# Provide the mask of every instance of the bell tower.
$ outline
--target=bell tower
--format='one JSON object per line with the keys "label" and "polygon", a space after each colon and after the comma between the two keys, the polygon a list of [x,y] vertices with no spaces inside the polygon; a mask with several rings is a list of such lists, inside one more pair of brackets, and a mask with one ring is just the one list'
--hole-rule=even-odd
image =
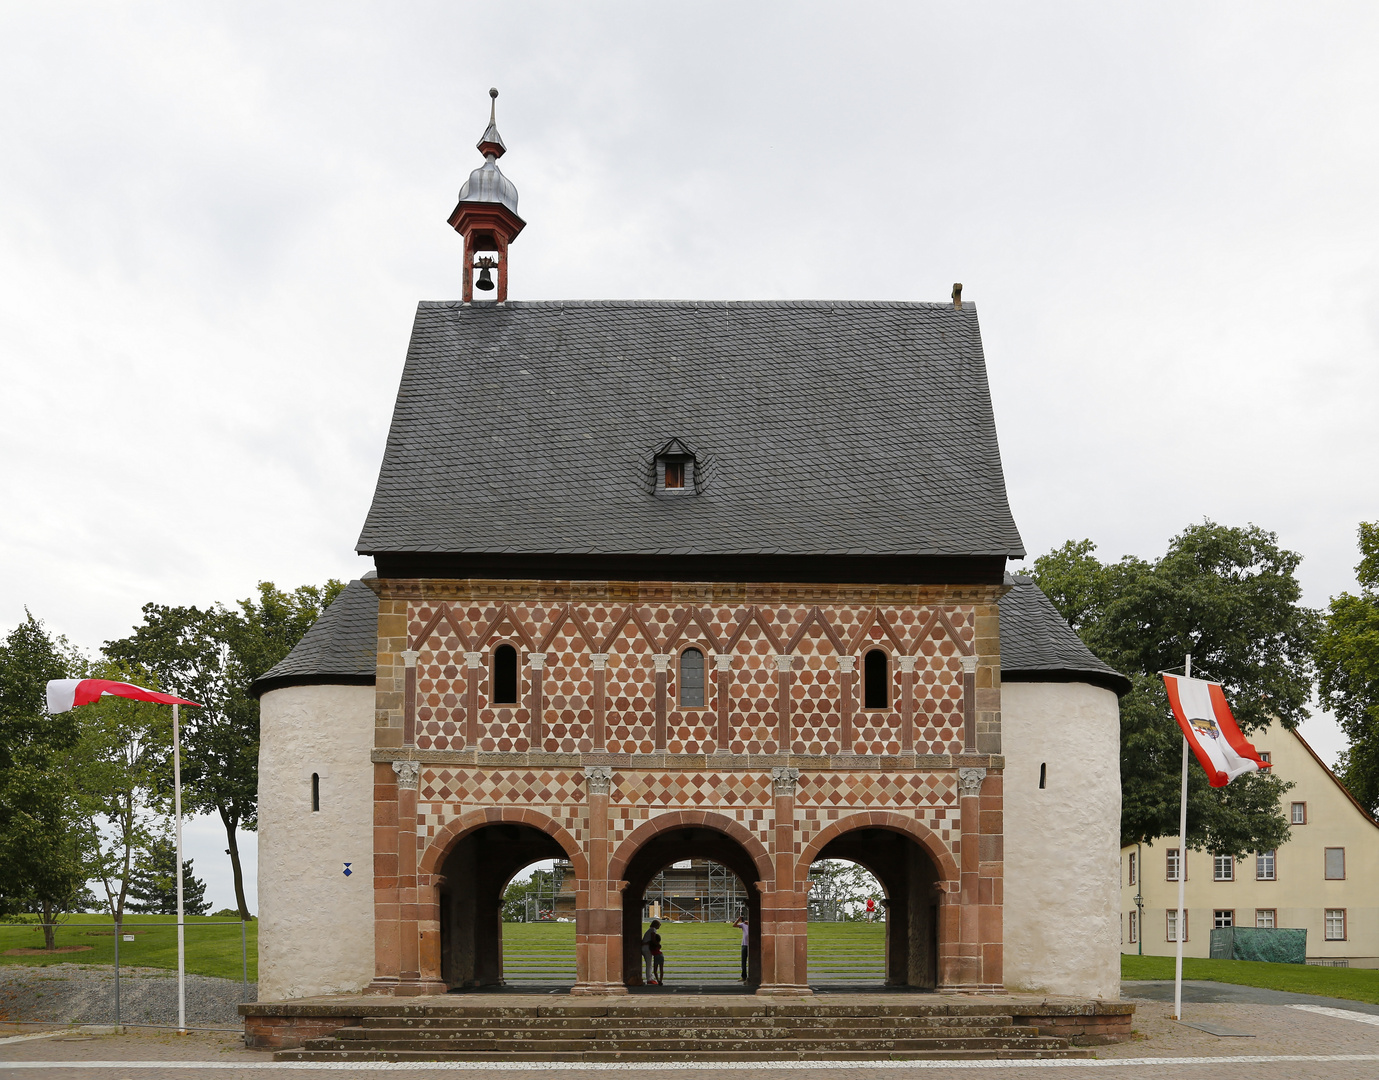
{"label": "bell tower", "polygon": [[489,91],[492,100],[489,125],[476,146],[485,159],[483,165],[474,170],[460,190],[458,203],[448,223],[463,236],[465,268],[462,295],[463,303],[472,303],[475,287],[483,293],[495,290],[492,271],[497,269],[496,302],[506,302],[508,289],[508,247],[526,225],[517,213],[518,195],[516,187],[500,171],[496,160],[507,151],[496,126],[496,99],[499,91],[494,88]]}

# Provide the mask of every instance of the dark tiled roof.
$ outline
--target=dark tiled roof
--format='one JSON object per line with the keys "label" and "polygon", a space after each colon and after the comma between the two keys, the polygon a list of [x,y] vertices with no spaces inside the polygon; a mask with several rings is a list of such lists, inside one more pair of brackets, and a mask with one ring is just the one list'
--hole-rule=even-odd
{"label": "dark tiled roof", "polygon": [[[975,308],[948,304],[820,302],[517,302],[504,305],[422,302],[419,307],[374,499],[358,543],[359,552],[706,555],[1023,556],[1023,546],[1008,506]],[[695,497],[655,496],[653,453],[675,437],[697,453]]]}
{"label": "dark tiled roof", "polygon": [[256,696],[285,686],[319,684],[341,684],[374,685],[376,676],[378,599],[361,579],[350,582],[285,658],[252,684],[249,691]]}
{"label": "dark tiled roof", "polygon": [[1089,650],[1038,586],[1028,576],[1010,576],[1007,581],[1015,586],[1000,600],[1001,675],[1003,681],[1082,681],[1105,687],[1121,694],[1128,692],[1131,684],[1127,678],[1103,662]]}

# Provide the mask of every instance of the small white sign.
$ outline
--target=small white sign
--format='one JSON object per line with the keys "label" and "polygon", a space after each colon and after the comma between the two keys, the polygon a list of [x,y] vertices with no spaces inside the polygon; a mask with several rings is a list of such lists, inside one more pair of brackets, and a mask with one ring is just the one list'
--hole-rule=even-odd
{"label": "small white sign", "polygon": [[133,942],[135,940],[134,935],[130,934],[123,934],[122,937],[123,941],[129,942]]}

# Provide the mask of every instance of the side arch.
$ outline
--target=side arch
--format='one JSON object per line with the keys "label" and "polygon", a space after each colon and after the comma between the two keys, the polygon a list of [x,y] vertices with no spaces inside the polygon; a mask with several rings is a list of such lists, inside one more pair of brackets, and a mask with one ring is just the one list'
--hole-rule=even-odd
{"label": "side arch", "polygon": [[774,868],[769,854],[766,849],[752,833],[738,822],[725,816],[705,811],[675,811],[657,816],[640,826],[621,843],[609,864],[609,879],[616,881],[623,876],[631,859],[647,842],[660,833],[680,828],[703,827],[723,833],[739,844],[751,858],[762,882],[774,882]]}
{"label": "side arch", "polygon": [[803,889],[808,881],[809,868],[828,844],[842,834],[859,829],[872,828],[888,829],[906,834],[918,842],[938,867],[944,881],[953,883],[954,889],[960,879],[960,871],[951,853],[938,835],[914,818],[890,811],[869,811],[851,815],[827,826],[804,848],[796,862],[796,889]]}
{"label": "side arch", "polygon": [[469,833],[486,826],[496,824],[521,824],[537,829],[551,836],[564,850],[572,865],[578,880],[588,880],[589,872],[587,857],[573,836],[554,820],[534,810],[515,808],[487,808],[463,815],[444,826],[432,838],[418,864],[418,875],[436,875],[453,845]]}

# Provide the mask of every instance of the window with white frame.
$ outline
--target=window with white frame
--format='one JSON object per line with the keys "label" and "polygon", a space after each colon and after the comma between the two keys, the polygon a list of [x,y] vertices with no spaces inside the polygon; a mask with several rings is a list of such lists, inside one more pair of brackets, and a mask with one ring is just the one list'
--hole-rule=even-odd
{"label": "window with white frame", "polygon": [[1182,862],[1179,849],[1175,848],[1170,848],[1166,850],[1166,880],[1171,881],[1175,881],[1179,880],[1179,875]]}
{"label": "window with white frame", "polygon": [[1303,825],[1307,823],[1306,802],[1293,802],[1291,805],[1291,824],[1298,825]]}
{"label": "window with white frame", "polygon": [[1325,872],[1325,879],[1330,880],[1344,880],[1346,876],[1345,863],[1345,849],[1340,847],[1324,848]]}
{"label": "window with white frame", "polygon": [[1346,939],[1346,909],[1325,909],[1325,939],[1329,941],[1341,941]]}
{"label": "window with white frame", "polygon": [[1276,928],[1276,909],[1256,909],[1255,916],[1255,927],[1261,929],[1272,929]]}
{"label": "window with white frame", "polygon": [[[1177,909],[1167,909],[1166,914],[1166,941],[1173,942],[1178,941],[1177,932],[1177,919],[1178,913]],[[1183,942],[1189,940],[1190,925],[1188,917],[1189,913],[1184,909],[1183,916]]]}
{"label": "window with white frame", "polygon": [[1138,911],[1131,911],[1129,914],[1129,942],[1133,944],[1138,941]]}
{"label": "window with white frame", "polygon": [[1234,927],[1234,911],[1230,910],[1216,909],[1213,914],[1213,926],[1217,929]]}
{"label": "window with white frame", "polygon": [[1273,849],[1269,851],[1261,852],[1256,855],[1256,879],[1260,881],[1271,881],[1276,880],[1276,853]]}
{"label": "window with white frame", "polygon": [[1137,867],[1137,856],[1135,852],[1130,852],[1128,859],[1128,884],[1132,886],[1136,884]]}
{"label": "window with white frame", "polygon": [[1214,881],[1234,881],[1234,857],[1230,855],[1215,854],[1214,859]]}

